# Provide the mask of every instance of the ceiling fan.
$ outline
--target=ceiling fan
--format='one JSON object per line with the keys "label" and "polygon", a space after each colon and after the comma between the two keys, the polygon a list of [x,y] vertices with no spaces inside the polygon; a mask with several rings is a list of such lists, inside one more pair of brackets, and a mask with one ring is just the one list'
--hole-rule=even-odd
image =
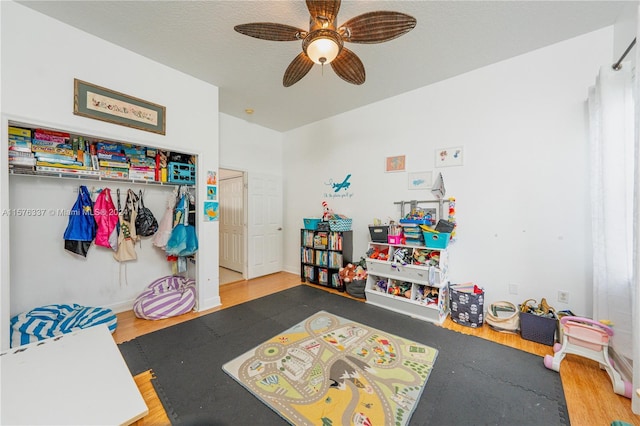
{"label": "ceiling fan", "polygon": [[401,36],[415,27],[416,18],[399,12],[387,11],[374,11],[357,16],[338,26],[336,22],[341,0],[305,0],[310,14],[310,22],[308,31],[284,24],[260,22],[238,25],[233,28],[241,34],[270,41],[291,41],[302,40],[302,51],[290,64],[286,70],[283,79],[283,86],[288,87],[296,83],[306,75],[315,64],[330,64],[337,75],[347,82],[358,85],[365,83],[365,69],[357,55],[344,46],[344,42],[372,44],[385,42]]}

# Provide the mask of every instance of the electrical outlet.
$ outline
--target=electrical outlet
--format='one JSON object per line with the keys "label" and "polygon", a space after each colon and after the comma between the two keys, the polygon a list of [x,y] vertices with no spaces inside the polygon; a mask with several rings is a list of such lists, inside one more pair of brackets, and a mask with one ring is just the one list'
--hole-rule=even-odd
{"label": "electrical outlet", "polygon": [[518,294],[518,285],[516,284],[509,284],[509,294],[516,295]]}
{"label": "electrical outlet", "polygon": [[569,292],[560,290],[558,293],[557,300],[558,302],[568,304],[569,302]]}

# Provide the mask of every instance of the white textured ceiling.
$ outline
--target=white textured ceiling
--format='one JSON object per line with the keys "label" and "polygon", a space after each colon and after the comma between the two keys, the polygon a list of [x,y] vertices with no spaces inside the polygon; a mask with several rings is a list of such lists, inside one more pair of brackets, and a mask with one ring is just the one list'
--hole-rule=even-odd
{"label": "white textured ceiling", "polygon": [[[424,86],[514,56],[614,24],[627,1],[391,1],[344,0],[338,16],[338,24],[362,13],[379,10],[392,10],[409,14],[417,19],[417,26],[405,36],[382,44],[348,44],[349,49],[359,56],[366,68],[366,82],[360,86],[351,85],[337,77],[329,65],[322,69],[318,64],[299,82],[288,88],[282,86],[282,77],[288,65],[301,50],[301,42],[277,42],[261,40],[241,35],[233,30],[234,25],[253,22],[276,22],[307,29],[309,17],[305,2],[301,1],[95,1],[19,1],[24,5],[149,58],[219,87],[219,111],[279,131],[285,131]],[[250,107],[256,112],[249,116],[243,111]]]}

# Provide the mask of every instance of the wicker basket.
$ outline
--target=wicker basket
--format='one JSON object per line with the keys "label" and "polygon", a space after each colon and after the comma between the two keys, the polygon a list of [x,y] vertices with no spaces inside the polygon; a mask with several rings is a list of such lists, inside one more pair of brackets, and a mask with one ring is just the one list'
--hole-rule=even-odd
{"label": "wicker basket", "polygon": [[352,219],[350,218],[345,218],[347,219],[343,219],[329,220],[329,222],[330,230],[335,232],[346,231],[350,231],[351,229],[352,223]]}

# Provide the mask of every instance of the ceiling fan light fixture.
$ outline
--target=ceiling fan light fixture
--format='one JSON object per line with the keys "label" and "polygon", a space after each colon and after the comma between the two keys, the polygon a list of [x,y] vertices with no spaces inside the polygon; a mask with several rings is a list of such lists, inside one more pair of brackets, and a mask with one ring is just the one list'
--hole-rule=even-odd
{"label": "ceiling fan light fixture", "polygon": [[338,33],[332,30],[325,29],[321,29],[309,33],[303,42],[303,49],[306,54],[314,63],[323,65],[331,63],[338,55],[342,49],[344,43]]}
{"label": "ceiling fan light fixture", "polygon": [[284,87],[289,87],[298,82],[317,64],[329,64],[338,77],[351,84],[360,85],[365,82],[366,76],[364,66],[356,54],[344,46],[344,42],[369,44],[380,43],[392,40],[412,30],[416,25],[416,18],[403,13],[391,11],[375,11],[362,14],[349,19],[340,26],[336,25],[338,13],[342,0],[305,0],[309,14],[309,32],[289,25],[265,22],[257,22],[235,26],[234,29],[239,33],[256,38],[274,41],[293,41],[302,40],[302,51],[291,61],[284,74],[282,83]]}

